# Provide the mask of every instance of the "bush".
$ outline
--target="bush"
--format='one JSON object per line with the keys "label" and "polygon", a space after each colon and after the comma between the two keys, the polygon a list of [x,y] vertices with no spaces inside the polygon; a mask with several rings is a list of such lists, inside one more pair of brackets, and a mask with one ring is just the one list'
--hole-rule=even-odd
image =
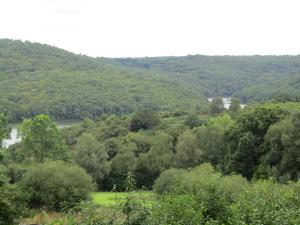
{"label": "bush", "polygon": [[173,169],[169,169],[161,173],[159,177],[156,180],[153,187],[154,192],[155,192],[159,194],[163,194],[170,193],[174,188],[178,182],[178,180],[184,172],[185,171],[181,169],[177,169],[171,168]]}
{"label": "bush", "polygon": [[159,118],[156,112],[149,110],[145,110],[138,112],[132,116],[130,123],[130,130],[133,131],[137,131],[141,129],[145,130],[153,128],[153,127],[158,125],[160,122]]}
{"label": "bush", "polygon": [[92,178],[81,168],[77,166],[68,164],[60,161],[50,162],[35,166],[25,174],[21,181],[21,185],[25,192],[30,195],[29,206],[36,208],[43,207],[54,210],[60,210],[66,207],[72,207],[82,200],[86,200],[89,198],[89,194],[93,189]]}
{"label": "bush", "polygon": [[26,212],[26,208],[27,198],[26,194],[25,194],[15,185],[6,184],[0,187],[0,224],[3,225],[10,225],[15,224],[16,220],[23,214]]}
{"label": "bush", "polygon": [[188,115],[185,120],[184,123],[184,125],[190,127],[192,130],[192,128],[204,125],[207,122],[203,119],[200,119],[197,114],[190,114],[192,115]]}
{"label": "bush", "polygon": [[300,204],[299,185],[282,185],[275,183],[271,181],[259,181],[259,182],[252,184],[251,188],[247,191],[242,193],[240,197],[236,203],[231,206],[232,212],[232,218],[229,222],[232,224],[251,225],[262,224],[266,224],[275,225],[279,224],[284,225],[300,224]]}

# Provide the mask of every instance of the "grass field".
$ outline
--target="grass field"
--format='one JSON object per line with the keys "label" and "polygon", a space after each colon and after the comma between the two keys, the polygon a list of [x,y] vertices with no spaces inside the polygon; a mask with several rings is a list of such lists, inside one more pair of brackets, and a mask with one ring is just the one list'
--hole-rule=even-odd
{"label": "grass field", "polygon": [[[125,192],[94,192],[90,195],[92,195],[92,199],[95,204],[105,206],[110,206],[116,203],[117,200],[120,199],[124,198],[129,194]],[[139,192],[136,194],[140,194],[145,197],[149,197],[150,198],[153,194],[150,192]]]}

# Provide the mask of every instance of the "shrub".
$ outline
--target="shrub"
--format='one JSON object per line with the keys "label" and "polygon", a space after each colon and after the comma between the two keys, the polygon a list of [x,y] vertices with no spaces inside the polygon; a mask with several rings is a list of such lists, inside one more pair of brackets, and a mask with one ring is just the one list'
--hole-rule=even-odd
{"label": "shrub", "polygon": [[285,225],[300,224],[300,203],[299,186],[290,184],[291,185],[283,185],[274,183],[271,181],[259,181],[259,182],[252,184],[251,188],[247,191],[242,193],[240,197],[236,203],[231,206],[232,212],[232,217],[230,221],[231,224],[251,225],[262,224],[266,224],[275,225],[280,224]]}
{"label": "shrub", "polygon": [[192,128],[204,125],[206,121],[203,119],[199,119],[198,115],[196,114],[191,114],[187,116],[184,122],[184,125],[190,127],[192,130]]}
{"label": "shrub", "polygon": [[20,182],[25,192],[30,195],[29,205],[34,208],[39,207],[44,207],[48,209],[59,210],[63,209],[65,207],[72,207],[82,200],[85,200],[89,198],[89,194],[93,189],[92,178],[81,168],[77,166],[68,164],[60,161],[50,162],[37,165],[27,172]]}
{"label": "shrub", "polygon": [[181,169],[177,169],[171,168],[173,169],[169,169],[161,173],[159,177],[156,180],[153,187],[154,192],[155,192],[159,194],[163,194],[170,193],[174,188],[178,182],[178,180],[184,172],[185,171]]}
{"label": "shrub", "polygon": [[156,112],[154,112],[150,110],[142,110],[133,115],[130,122],[130,130],[133,131],[137,131],[141,129],[145,130],[150,129],[159,124],[160,122],[159,118]]}
{"label": "shrub", "polygon": [[10,225],[15,224],[16,220],[24,213],[26,212],[26,210],[27,196],[15,185],[6,184],[0,187],[0,224],[3,225]]}

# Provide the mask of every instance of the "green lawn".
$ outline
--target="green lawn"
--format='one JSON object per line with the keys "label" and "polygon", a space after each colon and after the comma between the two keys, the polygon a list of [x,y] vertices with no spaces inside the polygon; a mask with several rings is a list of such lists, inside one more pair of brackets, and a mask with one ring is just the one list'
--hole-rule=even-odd
{"label": "green lawn", "polygon": [[[129,194],[125,192],[94,192],[90,195],[92,195],[92,199],[95,204],[105,206],[109,206],[115,204],[118,199],[126,198],[125,197]],[[140,194],[146,197],[151,197],[153,193],[149,192],[139,192],[136,194]]]}

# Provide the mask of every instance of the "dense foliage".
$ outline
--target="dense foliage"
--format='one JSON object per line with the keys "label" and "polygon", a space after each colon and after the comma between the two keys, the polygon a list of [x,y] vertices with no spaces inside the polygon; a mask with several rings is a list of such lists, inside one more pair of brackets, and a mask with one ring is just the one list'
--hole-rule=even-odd
{"label": "dense foliage", "polygon": [[43,207],[56,210],[72,207],[77,203],[78,203],[82,200],[87,200],[91,191],[93,190],[93,186],[91,177],[87,175],[83,169],[77,166],[64,163],[60,161],[34,165],[24,176],[21,181],[21,186],[24,192],[26,192],[29,196],[29,206],[36,208]]}
{"label": "dense foliage", "polygon": [[142,68],[145,70],[166,74],[174,80],[188,84],[192,90],[200,87],[206,96],[230,96],[234,95],[240,97],[243,101],[258,100],[269,100],[273,98],[294,100],[299,99],[300,93],[300,56],[215,56],[190,55],[181,57],[157,57],[137,58],[105,59],[115,64],[136,68]]}
{"label": "dense foliage", "polygon": [[19,121],[40,114],[45,114],[57,119],[82,119],[86,117],[93,118],[105,113],[110,114],[119,114],[130,113],[144,107],[160,111],[168,111],[178,109],[191,110],[205,105],[206,101],[201,91],[194,91],[187,88],[185,84],[176,82],[164,75],[140,69],[129,68],[109,64],[100,59],[95,59],[70,53],[66,51],[49,46],[25,42],[6,40],[0,40],[0,110],[7,115],[10,122]]}
{"label": "dense foliage", "polygon": [[[141,110],[129,115],[102,115],[94,120],[84,119],[81,123],[59,131],[48,115],[38,115],[25,121],[18,127],[23,141],[2,151],[0,164],[1,196],[0,206],[7,217],[0,218],[8,224],[31,209],[42,208],[48,210],[64,211],[64,224],[110,224],[121,225],[191,224],[288,224],[299,224],[299,215],[300,211],[299,198],[300,155],[299,151],[300,104],[293,102],[280,103],[272,102],[250,105],[243,109],[233,105],[229,110],[225,109],[217,97],[217,111],[188,113],[181,111],[159,113],[148,110]],[[152,190],[158,194],[157,198],[147,201],[140,196],[133,194],[119,200],[115,209],[104,209],[109,211],[104,215],[98,212],[96,206],[81,206],[81,201],[89,200],[89,194],[95,186],[100,190],[109,191],[130,191],[143,189]],[[6,119],[2,116],[1,129],[6,135],[9,130]]]}
{"label": "dense foliage", "polygon": [[102,114],[121,114],[130,113],[146,108],[159,111],[192,110],[207,110],[207,102],[204,95],[208,97],[219,96],[239,96],[243,102],[254,100],[264,101],[274,98],[280,101],[299,100],[300,56],[203,56],[199,55],[180,57],[130,58],[119,59],[93,58],[75,54],[50,46],[33,43],[1,39],[0,44],[0,110],[7,115],[10,122],[19,121],[40,114],[46,114],[56,119],[95,118]]}

